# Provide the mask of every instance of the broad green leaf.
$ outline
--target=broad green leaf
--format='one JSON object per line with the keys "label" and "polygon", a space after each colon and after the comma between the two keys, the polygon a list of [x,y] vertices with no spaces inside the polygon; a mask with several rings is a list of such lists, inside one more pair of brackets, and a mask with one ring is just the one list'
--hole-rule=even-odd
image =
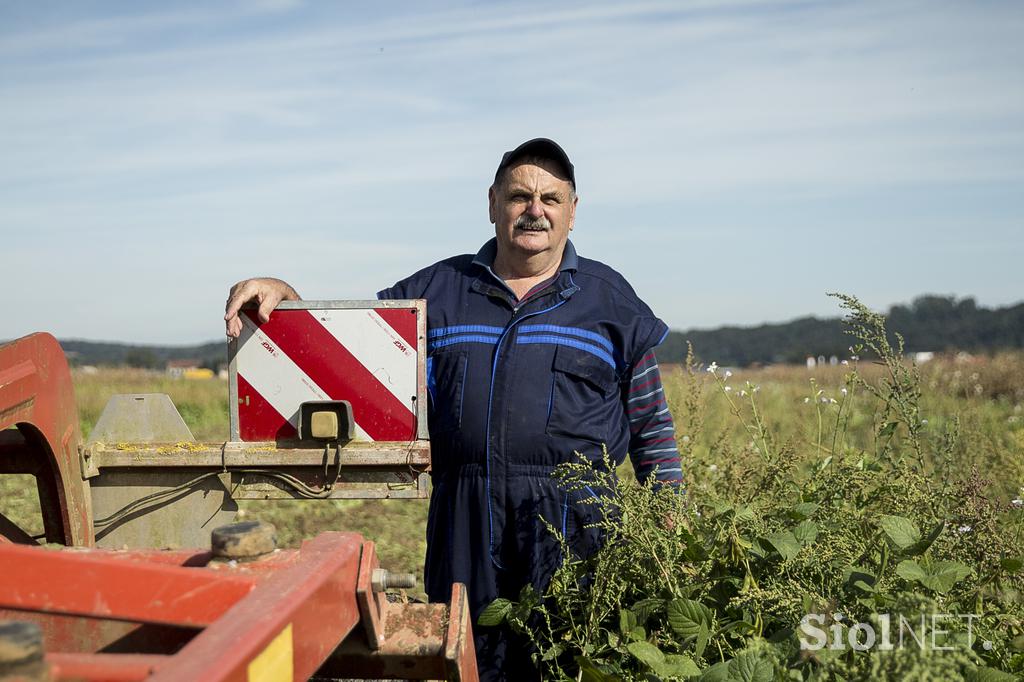
{"label": "broad green leaf", "polygon": [[901,549],[906,549],[921,541],[921,533],[917,526],[911,521],[903,517],[891,515],[886,515],[881,517],[879,524],[883,531],[896,546]]}
{"label": "broad green leaf", "polygon": [[708,623],[701,622],[695,645],[695,654],[698,658],[702,657],[709,640],[709,632],[710,628]]}
{"label": "broad green leaf", "polygon": [[919,581],[926,577],[927,573],[916,561],[907,559],[902,561],[896,566],[896,574],[908,581]]}
{"label": "broad green leaf", "polygon": [[888,422],[878,430],[878,436],[881,440],[892,436],[898,426],[898,422]]}
{"label": "broad green leaf", "polygon": [[729,682],[730,678],[729,673],[729,665],[732,661],[723,661],[715,664],[706,669],[697,682]]}
{"label": "broad green leaf", "polygon": [[701,540],[699,540],[683,526],[677,524],[675,531],[676,535],[682,540],[685,547],[683,553],[683,557],[689,561],[694,562],[700,562],[708,559],[709,555]]}
{"label": "broad green leaf", "polygon": [[1011,682],[1016,678],[1011,674],[991,668],[985,667],[981,667],[966,673],[965,678],[970,682]]}
{"label": "broad green leaf", "polygon": [[753,510],[748,506],[743,506],[735,508],[735,520],[741,522],[753,521],[756,517]]}
{"label": "broad green leaf", "polygon": [[804,520],[809,518],[816,512],[819,507],[818,503],[805,502],[796,505],[790,510],[789,515],[797,520]]}
{"label": "broad green leaf", "polygon": [[627,650],[636,658],[652,669],[656,669],[665,663],[665,657],[658,647],[646,641],[636,641],[626,645]]}
{"label": "broad green leaf", "polygon": [[962,563],[949,561],[940,561],[926,567],[927,576],[919,581],[923,585],[940,593],[948,592],[956,582],[966,577],[971,573],[971,569]]}
{"label": "broad green leaf", "polygon": [[1019,557],[1009,557],[1002,559],[1000,563],[1003,569],[1012,574],[1019,573],[1023,567],[1024,569],[1024,556]]}
{"label": "broad green leaf", "polygon": [[761,656],[758,652],[744,651],[729,662],[729,668],[728,681],[733,682],[772,682],[773,676],[773,667],[771,661]]}
{"label": "broad green leaf", "polygon": [[713,504],[713,508],[716,516],[723,515],[733,511],[733,507],[731,504],[723,502],[717,502]]}
{"label": "broad green leaf", "polygon": [[693,677],[699,675],[701,671],[691,658],[684,655],[666,655],[663,664],[654,670],[660,677],[675,677],[684,678]]}
{"label": "broad green leaf", "polygon": [[790,530],[776,532],[763,538],[775,548],[786,562],[796,557],[800,553],[801,546],[794,535]]}
{"label": "broad green leaf", "polygon": [[637,626],[637,617],[633,612],[627,609],[620,609],[619,620],[619,630],[623,635],[627,635],[633,631]]}
{"label": "broad green leaf", "polygon": [[939,537],[945,526],[945,521],[941,521],[921,540],[905,550],[907,554],[913,556],[924,554],[927,550],[935,541]]}
{"label": "broad green leaf", "polygon": [[852,586],[865,592],[871,593],[875,591],[874,585],[863,580],[858,579],[853,582]]}
{"label": "broad green leaf", "polygon": [[564,650],[564,645],[559,642],[555,643],[549,648],[544,653],[541,660],[546,661],[553,660],[562,654]]}
{"label": "broad green leaf", "polygon": [[635,616],[637,625],[645,625],[652,614],[661,610],[664,606],[664,600],[657,598],[646,598],[640,600],[633,605],[630,610]]}
{"label": "broad green leaf", "polygon": [[575,659],[580,668],[580,682],[617,682],[621,679],[619,677],[605,672],[586,656],[576,656]]}
{"label": "broad green leaf", "polygon": [[528,582],[521,588],[518,600],[517,608],[523,612],[524,619],[528,616],[533,607],[540,603],[540,595],[531,583]]}
{"label": "broad green leaf", "polygon": [[818,533],[818,528],[815,522],[809,520],[805,520],[798,524],[793,530],[793,535],[800,543],[805,545],[812,543],[816,540]]}
{"label": "broad green leaf", "polygon": [[877,579],[876,575],[869,569],[859,566],[849,566],[843,569],[844,580],[850,585],[867,592],[873,592]]}
{"label": "broad green leaf", "polygon": [[675,599],[668,604],[667,611],[667,618],[670,628],[680,637],[687,637],[699,635],[701,623],[710,629],[713,619],[713,615],[709,608],[698,602],[687,599]]}
{"label": "broad green leaf", "polygon": [[948,592],[956,582],[968,576],[971,571],[969,567],[958,562],[944,561],[937,562],[923,566],[912,560],[904,560],[896,567],[896,573],[905,579],[911,581],[915,581],[928,588],[940,593]]}
{"label": "broad green leaf", "polygon": [[725,634],[734,630],[742,634],[752,634],[756,629],[754,625],[748,621],[736,620],[724,625],[717,631],[716,636]]}
{"label": "broad green leaf", "polygon": [[503,622],[511,609],[512,604],[508,599],[502,598],[496,599],[483,610],[478,618],[478,624],[482,626],[496,626]]}

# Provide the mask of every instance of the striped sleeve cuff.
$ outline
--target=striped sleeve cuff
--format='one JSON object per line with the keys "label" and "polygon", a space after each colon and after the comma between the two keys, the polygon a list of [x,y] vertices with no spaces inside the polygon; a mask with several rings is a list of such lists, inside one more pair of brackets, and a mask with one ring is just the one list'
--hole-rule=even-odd
{"label": "striped sleeve cuff", "polygon": [[681,461],[675,441],[674,424],[665,399],[660,373],[654,352],[650,351],[634,366],[629,386],[626,390],[624,399],[630,428],[630,455],[638,480],[645,481],[653,475],[656,482],[677,485],[683,483]]}

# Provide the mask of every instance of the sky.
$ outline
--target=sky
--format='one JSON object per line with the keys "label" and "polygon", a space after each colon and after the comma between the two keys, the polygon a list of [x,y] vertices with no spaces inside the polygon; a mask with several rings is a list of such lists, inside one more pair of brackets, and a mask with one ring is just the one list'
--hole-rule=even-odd
{"label": "sky", "polygon": [[576,168],[580,204],[572,240],[580,254],[616,267],[660,317],[677,330],[841,314],[827,291],[849,292],[880,311],[926,293],[975,297],[982,306],[1003,306],[1024,298],[1024,3],[919,1],[507,2],[307,2],[288,0],[201,2],[0,2],[0,278],[8,299],[0,324],[0,340],[44,330],[63,338],[188,345],[223,337],[223,306],[230,284],[253,275],[287,279],[307,299],[364,298],[438,259],[476,251],[492,234],[485,195],[501,153],[536,135],[554,138],[566,149]]}

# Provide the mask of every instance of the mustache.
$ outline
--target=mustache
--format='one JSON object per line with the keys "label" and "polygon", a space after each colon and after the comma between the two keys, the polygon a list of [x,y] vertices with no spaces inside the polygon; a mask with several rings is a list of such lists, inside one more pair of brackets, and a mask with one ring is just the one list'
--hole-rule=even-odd
{"label": "mustache", "polygon": [[545,216],[533,217],[523,214],[518,217],[514,224],[514,228],[529,229],[537,230],[542,229],[547,230],[551,229],[551,223]]}

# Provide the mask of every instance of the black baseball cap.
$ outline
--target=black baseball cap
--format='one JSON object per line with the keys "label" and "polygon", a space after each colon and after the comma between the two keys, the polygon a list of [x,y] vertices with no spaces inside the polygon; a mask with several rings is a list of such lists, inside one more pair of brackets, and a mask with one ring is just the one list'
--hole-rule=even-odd
{"label": "black baseball cap", "polygon": [[517,159],[530,156],[548,159],[555,161],[562,167],[575,191],[576,183],[573,165],[570,161],[565,151],[556,143],[552,140],[547,138],[534,138],[523,143],[514,149],[504,153],[495,174],[495,182],[496,184],[502,172],[513,164]]}

